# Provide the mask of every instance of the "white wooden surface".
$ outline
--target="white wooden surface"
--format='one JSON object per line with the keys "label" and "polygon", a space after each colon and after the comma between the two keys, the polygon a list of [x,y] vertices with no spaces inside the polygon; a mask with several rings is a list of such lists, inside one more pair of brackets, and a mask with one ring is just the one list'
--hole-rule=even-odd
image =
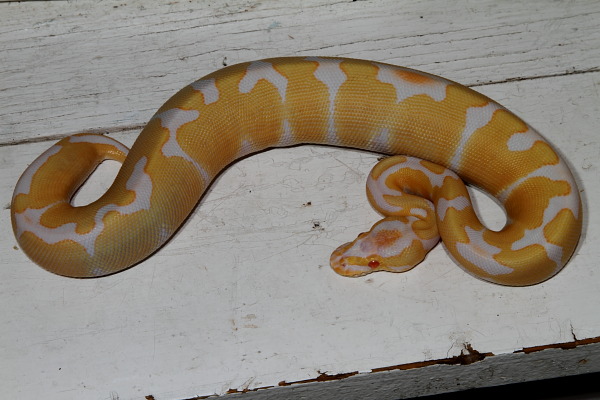
{"label": "white wooden surface", "polygon": [[[185,399],[258,389],[242,398],[343,398],[396,398],[600,370],[600,276],[598,272],[600,217],[597,208],[600,147],[600,3],[593,1],[518,2],[478,1],[249,1],[173,2],[149,0],[92,1],[0,3],[0,203],[0,386],[6,399]],[[80,131],[106,132],[129,145],[145,122],[166,99],[189,82],[226,64],[273,56],[298,54],[346,56],[388,62],[424,70],[470,85],[502,103],[540,130],[564,154],[580,182],[586,215],[583,239],[576,255],[566,269],[550,281],[530,288],[504,288],[473,279],[454,265],[439,246],[421,266],[403,275],[379,274],[357,279],[341,278],[328,269],[329,252],[368,228],[377,218],[364,197],[364,180],[378,155],[363,152],[312,146],[265,152],[237,163],[219,177],[194,214],[173,240],[150,259],[127,271],[103,279],[77,280],[55,276],[32,264],[18,248],[10,228],[9,205],[14,184],[25,167],[57,138]],[[107,187],[119,166],[104,164],[75,200],[80,204],[94,199]],[[502,214],[484,196],[476,196],[484,219],[494,226],[502,225]],[[459,362],[467,344],[488,357],[470,365],[444,365]],[[551,347],[561,342],[572,350],[521,351],[533,347]]]}

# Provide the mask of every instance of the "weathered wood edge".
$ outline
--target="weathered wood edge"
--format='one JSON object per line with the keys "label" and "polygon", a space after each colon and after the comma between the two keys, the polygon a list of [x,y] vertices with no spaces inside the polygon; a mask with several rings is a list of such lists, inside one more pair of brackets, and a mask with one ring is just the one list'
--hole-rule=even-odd
{"label": "weathered wood edge", "polygon": [[[380,368],[367,373],[352,372],[335,375],[322,374],[314,379],[297,382],[281,382],[278,387],[267,387],[241,391],[233,389],[224,395],[194,397],[180,400],[233,399],[263,400],[284,398],[291,400],[304,400],[308,398],[358,400],[393,399],[401,399],[503,385],[591,373],[600,371],[600,337],[563,343],[527,348],[508,354],[497,355],[479,352],[466,343],[462,355],[449,358]],[[155,400],[152,394],[145,396],[149,400]],[[535,374],[530,373],[535,368]]]}

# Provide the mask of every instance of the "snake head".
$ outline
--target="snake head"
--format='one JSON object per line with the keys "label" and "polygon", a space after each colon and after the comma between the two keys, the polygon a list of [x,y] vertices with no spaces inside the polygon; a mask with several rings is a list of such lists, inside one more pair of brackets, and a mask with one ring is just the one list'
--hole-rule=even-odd
{"label": "snake head", "polygon": [[420,263],[439,240],[437,234],[430,238],[422,238],[414,228],[415,223],[422,220],[414,217],[388,217],[375,224],[369,232],[361,233],[354,242],[347,243],[337,248],[331,255],[330,264],[333,270],[342,276],[356,277],[365,275],[375,271],[404,272],[409,270]]}

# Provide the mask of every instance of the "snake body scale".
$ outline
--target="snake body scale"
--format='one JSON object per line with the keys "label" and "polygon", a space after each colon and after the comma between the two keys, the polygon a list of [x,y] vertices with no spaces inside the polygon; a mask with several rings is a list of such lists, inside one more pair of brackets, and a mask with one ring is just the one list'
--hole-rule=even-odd
{"label": "snake body scale", "polygon": [[[57,274],[75,277],[95,277],[115,273],[140,262],[165,243],[189,215],[213,179],[226,166],[241,157],[264,149],[310,143],[354,148],[394,155],[377,164],[367,180],[367,196],[374,207],[385,217],[367,233],[333,251],[330,262],[334,270],[342,275],[359,276],[375,271],[405,271],[417,265],[441,238],[449,254],[466,272],[487,281],[505,285],[523,286],[542,282],[559,272],[571,257],[581,234],[582,212],[578,188],[567,165],[547,141],[522,120],[492,100],[464,86],[430,74],[377,62],[343,58],[294,57],[269,59],[230,66],[210,74],[183,88],[163,105],[149,121],[130,150],[111,138],[93,134],[77,134],[62,139],[29,165],[15,187],[11,208],[12,226],[19,245],[34,262]],[[123,163],[113,185],[97,201],[77,208],[70,203],[75,192],[101,162],[109,158]],[[507,223],[500,231],[489,230],[478,220],[463,181],[475,185],[495,197],[505,210]]]}

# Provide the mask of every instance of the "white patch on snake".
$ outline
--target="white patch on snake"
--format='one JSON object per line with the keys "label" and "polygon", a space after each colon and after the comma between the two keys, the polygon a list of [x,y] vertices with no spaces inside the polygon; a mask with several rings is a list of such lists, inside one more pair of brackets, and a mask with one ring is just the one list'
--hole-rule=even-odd
{"label": "white patch on snake", "polygon": [[389,187],[386,183],[386,181],[389,175],[406,165],[406,163],[397,164],[390,168],[387,169],[375,180],[370,173],[367,179],[367,191],[371,194],[371,198],[374,200],[376,207],[386,214],[394,214],[402,210],[403,208],[391,204],[385,200],[385,196],[389,196],[400,197],[404,195],[404,192]]}
{"label": "white patch on snake", "polygon": [[422,208],[411,208],[409,211],[410,214],[418,217],[425,218],[427,217],[427,210],[426,210]]}
{"label": "white patch on snake", "polygon": [[511,250],[515,251],[520,250],[534,244],[538,244],[543,246],[549,259],[555,262],[557,268],[562,265],[562,257],[563,251],[562,247],[556,245],[548,242],[545,238],[543,231],[545,226],[541,226],[531,230],[526,230],[523,237],[519,240],[513,243]]}
{"label": "white patch on snake", "polygon": [[501,106],[493,102],[491,102],[486,105],[481,107],[471,107],[466,110],[466,116],[465,127],[460,137],[460,141],[450,162],[449,168],[456,171],[460,171],[460,165],[463,155],[465,155],[465,146],[473,134],[479,129],[487,125],[491,120],[496,110],[501,109]]}
{"label": "white patch on snake", "polygon": [[60,203],[55,203],[47,206],[41,209],[26,209],[23,213],[15,214],[17,230],[16,235],[18,238],[23,233],[27,231],[32,233],[48,244],[54,244],[66,240],[75,242],[83,246],[90,257],[94,257],[96,239],[104,231],[104,218],[109,211],[116,211],[122,215],[126,215],[150,208],[150,198],[152,191],[152,182],[149,176],[144,170],[147,161],[146,157],[142,157],[136,164],[132,173],[126,184],[126,188],[135,193],[135,198],[133,202],[127,205],[121,206],[114,204],[109,204],[99,209],[94,218],[95,224],[94,228],[86,234],[80,234],[76,232],[77,223],[69,223],[53,228],[49,228],[41,224],[40,220],[43,214],[49,209]]}
{"label": "white patch on snake", "polygon": [[287,86],[288,80],[277,71],[276,71],[271,63],[263,61],[255,61],[250,63],[244,76],[239,85],[239,91],[242,93],[249,93],[254,88],[258,81],[263,79],[271,83],[278,90],[282,102],[285,102],[286,98]]}
{"label": "white patch on snake", "polygon": [[116,209],[120,214],[127,215],[142,210],[146,210],[150,209],[150,200],[152,193],[152,181],[149,175],[145,171],[145,167],[147,163],[147,157],[143,156],[137,162],[131,175],[126,183],[126,189],[135,192],[135,200],[128,205],[120,206]]}
{"label": "white patch on snake", "polygon": [[218,89],[215,84],[215,78],[206,79],[202,78],[194,82],[190,85],[193,89],[202,93],[205,106],[215,102],[219,100],[219,93]]}
{"label": "white patch on snake", "polygon": [[510,151],[523,151],[530,150],[533,146],[536,141],[541,141],[543,140],[539,134],[535,131],[530,128],[525,132],[516,133],[511,136],[508,141],[507,146]]}
{"label": "white patch on snake", "polygon": [[62,149],[62,145],[55,144],[43,153],[31,163],[18,180],[17,184],[13,193],[13,199],[20,194],[28,194],[31,188],[31,184],[33,177],[38,170],[45,164],[50,157],[58,153]]}
{"label": "white patch on snake", "polygon": [[493,257],[501,251],[501,249],[486,242],[483,238],[483,234],[485,230],[481,231],[477,231],[467,226],[466,225],[465,230],[469,239],[469,243],[456,242],[456,249],[462,257],[491,275],[501,275],[513,272],[513,269],[497,262]]}
{"label": "white patch on snake", "polygon": [[390,133],[389,128],[382,128],[370,141],[368,147],[374,151],[384,153],[392,153],[389,145],[389,141]]}
{"label": "white patch on snake", "polygon": [[[448,82],[441,78],[420,72],[404,68],[378,63],[372,63],[379,68],[377,79],[381,82],[391,84],[395,88],[398,104],[406,99],[416,95],[427,95],[436,101],[441,101],[445,99]],[[395,73],[400,71],[423,76],[428,79],[422,83],[417,83],[402,79],[400,74]]]}
{"label": "white patch on snake", "polygon": [[69,142],[74,143],[82,143],[101,144],[114,146],[116,149],[126,155],[128,154],[129,150],[128,148],[119,142],[109,137],[96,134],[79,134],[68,137]]}
{"label": "white patch on snake", "polygon": [[52,244],[65,239],[54,240],[55,237],[60,237],[70,232],[74,232],[75,224],[71,223],[65,224],[56,228],[48,228],[40,224],[41,216],[49,209],[59,203],[54,203],[40,209],[35,209],[27,208],[21,213],[14,213],[16,230],[15,231],[15,235],[18,239],[24,232],[29,232],[33,233],[38,237],[47,243]]}
{"label": "white patch on snake", "polygon": [[283,131],[279,141],[277,144],[277,147],[283,147],[290,146],[296,144],[296,142],[293,136],[291,124],[289,123],[288,119],[284,119],[283,122]]}
{"label": "white patch on snake", "polygon": [[329,99],[328,133],[326,141],[329,144],[340,144],[337,135],[335,124],[335,103],[339,89],[343,83],[347,81],[347,76],[340,67],[342,60],[334,59],[325,59],[318,57],[307,57],[306,61],[314,61],[318,62],[318,66],[314,73],[314,77],[326,85],[328,89]]}
{"label": "white patch on snake", "polygon": [[165,149],[170,150],[174,150],[175,145],[179,150],[174,151],[177,152],[182,151],[178,144],[176,144],[176,134],[179,128],[185,124],[194,121],[198,119],[200,114],[198,110],[185,110],[178,108],[174,108],[152,116],[152,120],[157,118],[161,120],[161,126],[169,130],[170,135],[168,143],[163,146],[163,153],[166,157],[171,155],[165,153]]}
{"label": "white patch on snake", "polygon": [[183,110],[178,108],[174,108],[155,115],[152,119],[156,119],[157,118],[161,120],[161,126],[169,130],[169,137],[163,146],[161,150],[164,156],[169,157],[179,157],[183,158],[189,162],[198,170],[204,181],[205,187],[210,182],[211,178],[210,174],[197,162],[188,154],[182,149],[177,139],[177,132],[180,127],[185,124],[197,120],[199,117],[199,112],[196,110]]}
{"label": "white patch on snake", "polygon": [[449,208],[452,208],[458,211],[460,211],[466,208],[471,207],[471,202],[465,196],[459,196],[451,200],[448,200],[444,198],[439,198],[436,209],[436,213],[438,216],[440,221],[444,221],[446,213]]}
{"label": "white patch on snake", "polygon": [[559,267],[562,265],[562,261],[563,251],[562,247],[549,242],[544,235],[544,229],[558,214],[558,213],[566,208],[571,209],[571,207],[565,207],[565,196],[557,196],[552,198],[544,211],[542,224],[538,227],[524,231],[524,236],[512,244],[511,250],[519,250],[531,245],[538,244],[543,246],[547,254],[548,258],[555,262],[556,266]]}

